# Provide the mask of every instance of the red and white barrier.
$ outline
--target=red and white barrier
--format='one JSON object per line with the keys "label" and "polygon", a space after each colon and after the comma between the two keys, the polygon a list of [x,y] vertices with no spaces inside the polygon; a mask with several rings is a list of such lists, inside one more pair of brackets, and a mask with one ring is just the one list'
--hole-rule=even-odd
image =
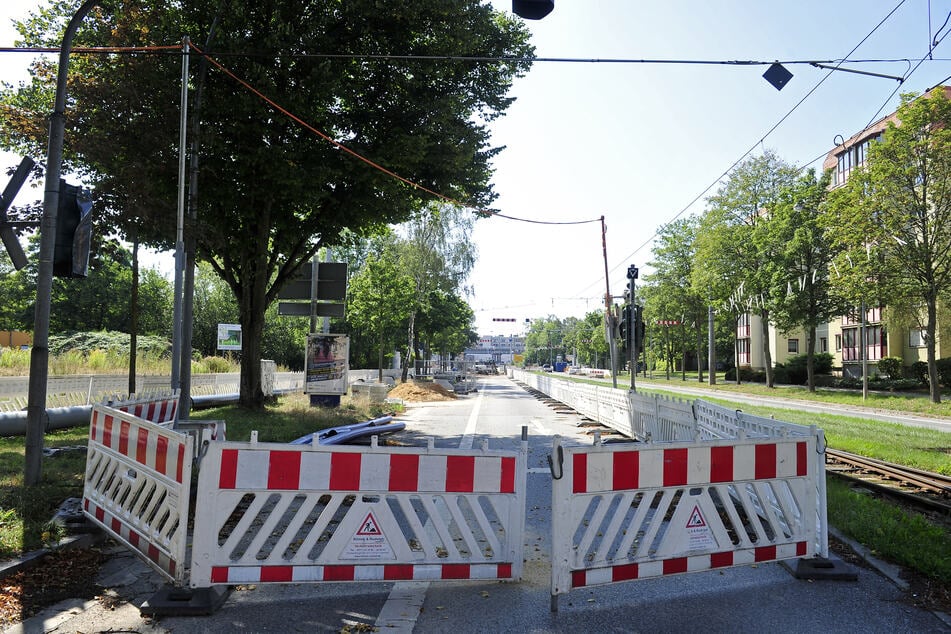
{"label": "red and white barrier", "polygon": [[[86,515],[119,541],[142,554],[148,563],[172,581],[183,582],[185,573],[184,563],[188,521],[188,491],[191,475],[193,450],[191,437],[106,405],[100,404],[92,407],[83,498],[83,507]],[[147,402],[131,406],[131,411],[151,412],[164,411],[160,404],[152,409]]]}
{"label": "red and white barrier", "polygon": [[190,584],[195,588],[238,583],[411,580],[516,579],[521,576],[526,484],[526,446],[519,452],[438,449],[340,446],[329,447],[227,442],[210,445],[199,476]]}
{"label": "red and white barrier", "polygon": [[563,447],[557,439],[553,450],[553,533],[552,582],[553,609],[558,596],[575,588],[766,561],[815,555],[820,550],[815,436],[758,440],[721,440],[701,443],[643,444],[578,447]]}

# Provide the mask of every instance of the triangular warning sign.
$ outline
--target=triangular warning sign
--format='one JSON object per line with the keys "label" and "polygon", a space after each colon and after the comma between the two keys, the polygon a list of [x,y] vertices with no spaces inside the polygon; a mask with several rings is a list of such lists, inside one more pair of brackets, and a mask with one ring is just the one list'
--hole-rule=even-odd
{"label": "triangular warning sign", "polygon": [[366,536],[382,536],[382,532],[379,527],[375,518],[374,518],[372,513],[368,513],[355,535]]}
{"label": "triangular warning sign", "polygon": [[698,506],[695,506],[686,524],[686,528],[699,528],[706,527],[707,525]]}

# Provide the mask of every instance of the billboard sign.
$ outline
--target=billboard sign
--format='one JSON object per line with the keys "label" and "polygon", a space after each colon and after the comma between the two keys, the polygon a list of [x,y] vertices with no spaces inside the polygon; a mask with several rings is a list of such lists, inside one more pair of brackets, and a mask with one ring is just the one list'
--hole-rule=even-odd
{"label": "billboard sign", "polygon": [[308,335],[307,344],[305,394],[341,395],[346,394],[348,387],[349,353],[349,336],[337,334],[322,334],[318,333]]}
{"label": "billboard sign", "polygon": [[217,350],[241,350],[242,346],[242,333],[240,324],[218,324],[217,337]]}

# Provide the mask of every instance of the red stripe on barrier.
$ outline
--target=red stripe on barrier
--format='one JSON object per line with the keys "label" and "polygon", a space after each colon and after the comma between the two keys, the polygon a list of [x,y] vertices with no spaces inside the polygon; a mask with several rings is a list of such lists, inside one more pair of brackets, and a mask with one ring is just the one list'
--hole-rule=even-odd
{"label": "red stripe on barrier", "polygon": [[776,546],[767,546],[759,547],[754,550],[754,560],[757,562],[775,560],[777,556]]}
{"label": "red stripe on barrier", "polygon": [[632,564],[619,565],[612,568],[612,582],[617,582],[638,579],[638,563],[630,563]]}
{"label": "red stripe on barrier", "polygon": [[136,455],[135,457],[136,461],[142,464],[147,464],[148,431],[146,429],[139,427],[137,433]]}
{"label": "red stripe on barrier", "polygon": [[169,574],[173,577],[175,576],[176,565],[176,561],[170,559],[169,561],[168,570],[167,570]]}
{"label": "red stripe on barrier", "polygon": [[153,402],[148,405],[148,410],[147,414],[145,418],[151,422],[157,422],[157,419],[155,417],[156,407],[156,403]]}
{"label": "red stripe on barrier", "polygon": [[129,422],[124,420],[120,422],[119,441],[118,452],[123,455],[128,455],[129,439],[130,430],[131,426]]}
{"label": "red stripe on barrier", "polygon": [[442,572],[441,579],[470,579],[470,564],[446,564],[442,566]]}
{"label": "red stripe on barrier", "polygon": [[301,453],[297,451],[283,451],[275,450],[269,452],[267,489],[283,489],[296,490],[300,488]]}
{"label": "red stripe on barrier", "polygon": [[104,518],[105,514],[103,509],[102,508],[97,506],[95,509],[95,514],[94,514],[97,520],[103,523],[104,523]]}
{"label": "red stripe on barrier", "polygon": [[121,532],[122,524],[117,518],[113,517],[110,522],[110,527],[113,532],[120,534]]}
{"label": "red stripe on barrier", "polygon": [[688,560],[685,556],[680,558],[676,558],[665,560],[663,562],[663,575],[683,573],[688,571]]}
{"label": "red stripe on barrier", "polygon": [[414,573],[414,566],[405,564],[386,564],[384,567],[384,580],[412,580]]}
{"label": "red stripe on barrier", "polygon": [[395,454],[390,456],[390,466],[389,491],[418,491],[419,459],[419,454]]}
{"label": "red stripe on barrier", "polygon": [[474,488],[474,480],[475,456],[447,456],[446,492],[472,492]]}
{"label": "red stripe on barrier", "polygon": [[807,555],[808,545],[806,542],[797,542],[796,547],[796,556],[800,557]]}
{"label": "red stripe on barrier", "polygon": [[639,484],[639,453],[632,451],[616,452],[613,457],[613,490],[619,490],[636,489]]}
{"label": "red stripe on barrier", "polygon": [[167,475],[167,469],[168,447],[169,439],[163,436],[156,436],[156,443],[155,469],[162,474]]}
{"label": "red stripe on barrier", "polygon": [[497,578],[512,578],[512,563],[503,563],[498,565],[497,572]]}
{"label": "red stripe on barrier", "polygon": [[211,574],[211,583],[216,584],[220,584],[227,583],[229,579],[229,567],[212,567]]}
{"label": "red stripe on barrier", "polygon": [[501,461],[500,493],[515,493],[516,459],[513,457],[503,457]]}
{"label": "red stripe on barrier", "polygon": [[238,457],[238,451],[233,449],[222,450],[221,463],[221,469],[219,475],[219,488],[224,489],[234,489],[236,486],[236,481]]}
{"label": "red stripe on barrier", "polygon": [[687,468],[688,448],[682,448],[680,449],[667,449],[663,451],[663,486],[678,486],[687,484]]}
{"label": "red stripe on barrier", "polygon": [[333,453],[331,456],[331,466],[329,484],[330,490],[359,490],[360,486],[360,476],[361,454],[357,453]]}
{"label": "red stripe on barrier", "polygon": [[587,492],[587,454],[581,453],[573,455],[572,473],[573,481],[573,493],[583,493]]}
{"label": "red stripe on barrier", "polygon": [[728,552],[712,553],[710,556],[710,568],[729,567],[733,565],[734,555],[732,551],[726,551]]}
{"label": "red stripe on barrier", "polygon": [[351,565],[335,565],[333,566],[325,566],[324,568],[323,581],[353,581],[354,579],[355,566]]}
{"label": "red stripe on barrier", "polygon": [[112,434],[113,420],[114,420],[112,416],[106,415],[103,427],[103,431],[102,444],[110,449],[112,446]]}
{"label": "red stripe on barrier", "polygon": [[98,438],[97,434],[99,430],[99,426],[98,424],[101,413],[93,409],[93,414],[91,418],[90,431],[90,439],[98,442]]}
{"label": "red stripe on barrier", "polygon": [[755,446],[755,467],[754,474],[756,479],[772,479],[776,477],[777,447],[775,444],[761,444]]}
{"label": "red stripe on barrier", "polygon": [[156,563],[160,563],[160,553],[157,547],[152,544],[148,544],[146,553],[149,559]]}
{"label": "red stripe on barrier", "polygon": [[803,442],[799,442],[797,445],[797,476],[804,476],[808,475],[808,462],[807,443]]}
{"label": "red stripe on barrier", "polygon": [[181,443],[178,443],[178,455],[176,477],[176,481],[182,484],[185,453],[185,445]]}
{"label": "red stripe on barrier", "polygon": [[721,482],[732,482],[734,478],[734,447],[730,446],[725,446],[721,447],[711,447],[711,457],[710,480],[712,483]]}
{"label": "red stripe on barrier", "polygon": [[260,582],[289,582],[293,580],[293,566],[267,566],[261,568],[260,575]]}
{"label": "red stripe on barrier", "polygon": [[586,577],[586,570],[578,570],[576,571],[572,571],[571,576],[571,580],[572,588],[578,588],[587,586]]}
{"label": "red stripe on barrier", "polygon": [[83,501],[84,510],[89,511],[90,506],[90,502],[88,498],[84,498]]}

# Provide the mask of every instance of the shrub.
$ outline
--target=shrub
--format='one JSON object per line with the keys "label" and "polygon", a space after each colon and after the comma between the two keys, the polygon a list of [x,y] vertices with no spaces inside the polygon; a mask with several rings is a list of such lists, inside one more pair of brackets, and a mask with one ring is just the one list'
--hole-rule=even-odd
{"label": "shrub", "polygon": [[895,380],[902,378],[902,370],[903,368],[902,359],[897,357],[887,357],[880,360],[877,365],[879,374],[885,376],[890,379]]}
{"label": "shrub", "polygon": [[920,361],[916,361],[911,365],[909,372],[910,378],[916,380],[921,384],[927,385],[928,381],[928,366],[926,362]]}
{"label": "shrub", "polygon": [[228,373],[233,371],[233,364],[227,359],[215,356],[212,356],[203,358],[201,363],[207,373]]}
{"label": "shrub", "polygon": [[939,383],[942,386],[947,387],[951,387],[951,358],[943,358],[936,361]]}

